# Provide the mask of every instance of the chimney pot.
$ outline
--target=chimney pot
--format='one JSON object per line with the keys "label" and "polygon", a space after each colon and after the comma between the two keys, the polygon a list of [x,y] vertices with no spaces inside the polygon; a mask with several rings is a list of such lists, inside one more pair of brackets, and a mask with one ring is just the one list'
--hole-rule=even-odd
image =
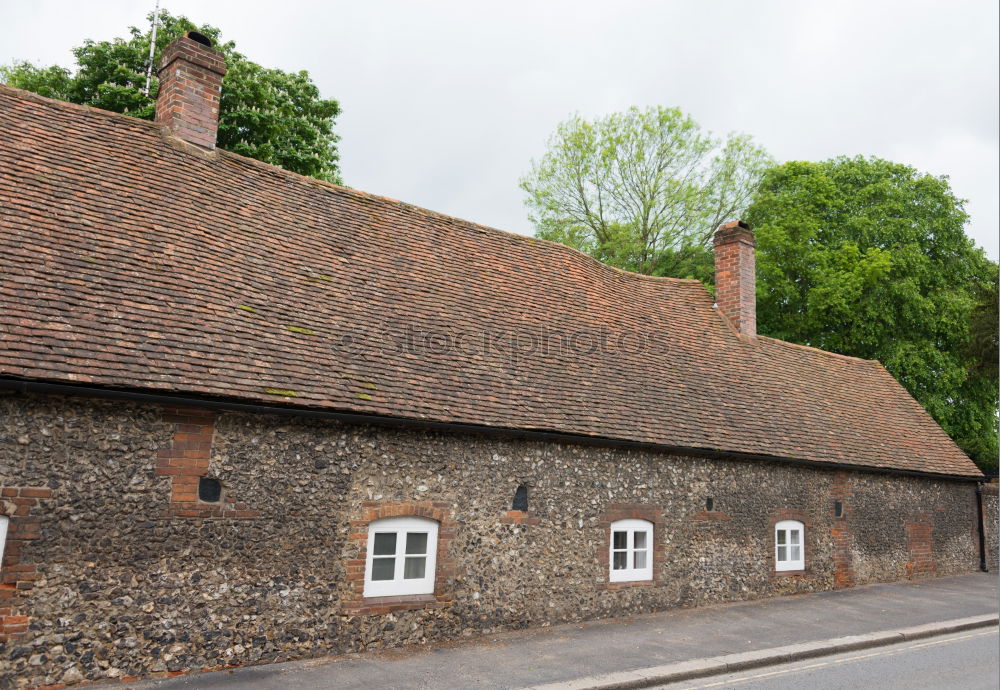
{"label": "chimney pot", "polygon": [[187,37],[211,49],[213,46],[211,39],[197,31],[188,31],[186,34]]}
{"label": "chimney pot", "polygon": [[225,62],[222,56],[213,50],[211,39],[195,31],[190,31],[169,44],[163,51],[158,70],[159,90],[156,105],[155,121],[162,124],[170,133],[188,142],[209,150],[215,149],[223,78],[226,72]]}
{"label": "chimney pot", "polygon": [[730,221],[719,226],[714,236],[716,304],[718,308],[741,334],[751,339],[756,339],[755,249],[756,245],[753,233],[744,221]]}

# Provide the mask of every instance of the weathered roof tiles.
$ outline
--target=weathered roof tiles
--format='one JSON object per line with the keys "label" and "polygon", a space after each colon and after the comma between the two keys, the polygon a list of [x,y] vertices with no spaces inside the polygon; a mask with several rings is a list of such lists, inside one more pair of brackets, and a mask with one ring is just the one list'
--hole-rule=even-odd
{"label": "weathered roof tiles", "polygon": [[205,153],[165,137],[154,123],[49,100],[0,85],[0,252],[6,265],[0,281],[0,377],[168,392],[455,423],[550,431],[629,441],[851,465],[975,477],[980,471],[880,365],[760,337],[755,343],[739,337],[713,307],[713,299],[699,282],[638,276],[610,268],[561,245],[512,235],[391,200],[313,180],[222,151]]}

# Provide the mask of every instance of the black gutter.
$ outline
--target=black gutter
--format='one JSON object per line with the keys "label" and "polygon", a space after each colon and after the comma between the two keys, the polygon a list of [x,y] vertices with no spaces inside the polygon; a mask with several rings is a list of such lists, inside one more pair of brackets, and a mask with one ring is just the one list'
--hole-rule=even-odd
{"label": "black gutter", "polygon": [[984,513],[982,495],[983,485],[980,481],[976,487],[977,519],[979,552],[980,556],[980,569],[983,573],[988,571],[985,537]]}
{"label": "black gutter", "polygon": [[983,477],[934,473],[831,462],[813,461],[789,457],[718,450],[635,441],[563,432],[532,430],[463,423],[445,422],[361,413],[342,412],[289,406],[271,406],[207,397],[190,398],[176,395],[121,389],[92,388],[86,386],[0,378],[0,388],[27,393],[69,395],[154,404],[332,420],[346,423],[390,427],[402,427],[456,433],[465,433],[493,437],[548,441],[560,443],[632,449],[643,449],[717,459],[763,461],[815,468],[838,469],[960,481],[983,482]]}

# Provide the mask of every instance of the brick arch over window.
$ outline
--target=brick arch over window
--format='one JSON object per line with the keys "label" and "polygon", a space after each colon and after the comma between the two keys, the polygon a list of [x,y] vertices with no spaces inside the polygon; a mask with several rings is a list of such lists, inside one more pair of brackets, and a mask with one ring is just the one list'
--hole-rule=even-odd
{"label": "brick arch over window", "polygon": [[[770,531],[767,542],[769,546],[767,556],[770,567],[770,574],[771,578],[782,577],[806,577],[811,576],[813,569],[811,556],[814,552],[813,545],[810,541],[812,537],[813,522],[810,513],[804,510],[783,508],[772,511],[770,522]],[[777,524],[784,521],[795,521],[802,524],[802,530],[801,539],[805,557],[804,568],[800,570],[778,570],[776,562],[775,537]]]}
{"label": "brick arch over window", "polygon": [[[605,581],[604,585],[607,589],[614,590],[632,587],[657,586],[663,584],[662,569],[665,559],[665,552],[662,541],[663,537],[664,519],[661,511],[657,506],[646,504],[609,504],[600,516],[598,525],[604,532],[603,540],[598,546],[597,556],[602,568],[602,574]],[[608,574],[610,570],[610,559],[611,527],[614,522],[631,519],[643,520],[653,524],[652,547],[652,580],[613,582],[608,581]]]}
{"label": "brick arch over window", "polygon": [[[349,584],[349,593],[342,602],[342,612],[347,615],[376,615],[402,610],[444,608],[452,603],[452,583],[456,572],[455,559],[450,555],[451,545],[456,533],[457,524],[452,517],[449,503],[424,501],[412,502],[383,502],[367,501],[362,503],[351,519],[348,540],[348,557],[346,561],[346,578]],[[373,521],[398,517],[413,517],[433,520],[438,523],[435,581],[434,594],[377,597],[365,597],[364,592],[369,526]]]}

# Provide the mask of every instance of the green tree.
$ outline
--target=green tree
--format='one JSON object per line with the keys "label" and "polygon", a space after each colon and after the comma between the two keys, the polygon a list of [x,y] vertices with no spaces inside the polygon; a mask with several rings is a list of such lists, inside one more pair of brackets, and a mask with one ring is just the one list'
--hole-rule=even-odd
{"label": "green tree", "polygon": [[998,268],[994,263],[992,274],[987,280],[981,280],[975,285],[976,303],[972,313],[970,329],[970,338],[966,353],[974,364],[974,372],[994,380],[1000,379],[1000,294],[998,290],[1000,279]]}
{"label": "green tree", "polygon": [[26,61],[18,61],[9,66],[0,67],[0,82],[36,93],[45,97],[68,101],[72,98],[71,93],[73,84],[73,80],[69,70],[56,66],[45,68],[39,68]]}
{"label": "green tree", "polygon": [[149,96],[144,95],[150,39],[149,30],[130,26],[129,37],[103,41],[87,40],[73,51],[77,64],[75,72],[56,66],[40,68],[24,61],[0,69],[0,81],[50,97],[153,120],[158,86],[155,71],[161,52],[168,44],[188,30],[196,30],[210,37],[226,59],[228,71],[224,79],[217,144],[220,148],[276,165],[301,174],[340,183],[338,141],[332,127],[341,110],[337,100],[323,99],[306,71],[290,73],[262,67],[237,52],[233,42],[221,43],[219,29],[207,25],[197,26],[183,16],[175,17],[163,10],[160,14],[154,57],[154,71]]}
{"label": "green tree", "polygon": [[634,108],[590,122],[576,115],[559,125],[549,140],[547,152],[520,182],[537,236],[570,245],[612,265],[645,274],[684,277],[706,277],[711,274],[710,238],[720,222],[741,215],[764,169],[771,164],[771,158],[746,135],[730,135],[724,142],[703,131],[696,122],[676,108],[652,107],[645,110]]}
{"label": "green tree", "polygon": [[[910,167],[875,158],[838,158],[820,163],[790,162],[768,170],[746,215],[758,241],[758,325],[763,334],[848,355],[879,360],[984,470],[997,467],[997,372],[986,363],[996,359],[996,267],[963,232],[967,219],[963,201],[956,198],[945,178],[922,174]],[[987,332],[991,327],[994,340],[990,355]],[[976,308],[988,301],[992,289],[993,306]],[[978,314],[984,325],[973,327]],[[984,323],[992,313],[992,325]]]}

